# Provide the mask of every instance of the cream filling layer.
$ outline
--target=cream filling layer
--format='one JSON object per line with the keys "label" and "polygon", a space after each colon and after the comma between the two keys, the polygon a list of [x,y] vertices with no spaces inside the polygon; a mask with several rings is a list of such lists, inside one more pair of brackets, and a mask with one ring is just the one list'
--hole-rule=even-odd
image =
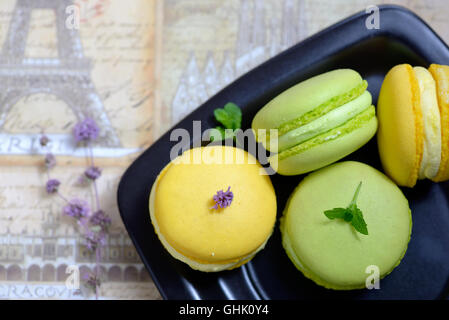
{"label": "cream filling layer", "polygon": [[430,72],[426,69],[422,67],[414,67],[414,72],[417,79],[420,92],[420,103],[422,110],[424,133],[423,156],[419,171],[418,179],[423,179],[427,178],[432,179],[437,175],[440,167],[442,146],[441,141],[441,128],[440,115],[437,97],[436,84]]}
{"label": "cream filling layer", "polygon": [[282,151],[296,145],[315,137],[321,134],[339,126],[345,123],[371,106],[372,100],[371,94],[367,91],[366,91],[355,99],[335,109],[307,124],[299,127],[279,137],[278,144],[279,151]]}
{"label": "cream filling layer", "polygon": [[163,245],[166,250],[175,258],[189,265],[193,269],[205,272],[217,272],[230,269],[237,267],[241,264],[251,259],[260,251],[264,248],[271,234],[267,238],[256,250],[245,256],[234,261],[227,263],[202,263],[198,261],[192,259],[186,256],[179,252],[172,246],[169,243],[160,231],[160,229],[154,214],[155,210],[155,205],[154,207],[156,189],[159,179],[156,179],[152,187],[150,194],[149,205],[150,217],[156,233],[159,239]]}

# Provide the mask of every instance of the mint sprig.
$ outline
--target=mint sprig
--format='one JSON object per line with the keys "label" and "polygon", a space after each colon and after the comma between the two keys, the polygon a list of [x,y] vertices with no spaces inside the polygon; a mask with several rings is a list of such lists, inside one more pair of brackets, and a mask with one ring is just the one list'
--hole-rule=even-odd
{"label": "mint sprig", "polygon": [[[217,126],[216,129],[219,130],[210,136],[211,141],[217,141],[235,137],[234,131],[241,128],[242,114],[241,110],[235,103],[229,102],[222,108],[218,108],[214,110],[214,114],[216,121],[220,123],[223,126]],[[232,133],[228,130],[225,129],[231,129]]]}
{"label": "mint sprig", "polygon": [[364,235],[368,235],[367,225],[363,217],[362,211],[358,208],[356,204],[357,198],[361,188],[362,182],[360,182],[356,190],[352,200],[347,208],[336,208],[329,210],[323,211],[327,218],[331,219],[342,219],[347,222],[348,222],[353,226],[355,230]]}

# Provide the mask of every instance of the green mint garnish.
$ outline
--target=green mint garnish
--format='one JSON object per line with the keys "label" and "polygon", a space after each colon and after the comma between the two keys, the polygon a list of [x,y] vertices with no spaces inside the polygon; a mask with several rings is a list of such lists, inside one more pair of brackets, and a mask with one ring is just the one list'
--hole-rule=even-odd
{"label": "green mint garnish", "polygon": [[229,101],[223,108],[219,108],[214,110],[214,115],[217,122],[218,122],[223,126],[217,126],[216,128],[220,134],[215,134],[210,136],[211,141],[218,140],[226,140],[224,139],[235,137],[234,133],[230,133],[230,131],[225,129],[237,130],[241,128],[242,114],[241,109],[235,104]]}
{"label": "green mint garnish", "polygon": [[355,230],[364,235],[368,235],[368,231],[366,222],[364,220],[362,212],[356,205],[357,198],[361,188],[362,182],[360,182],[357,188],[352,200],[347,208],[336,208],[329,210],[323,211],[327,218],[332,219],[342,219],[347,222],[348,222],[353,226]]}

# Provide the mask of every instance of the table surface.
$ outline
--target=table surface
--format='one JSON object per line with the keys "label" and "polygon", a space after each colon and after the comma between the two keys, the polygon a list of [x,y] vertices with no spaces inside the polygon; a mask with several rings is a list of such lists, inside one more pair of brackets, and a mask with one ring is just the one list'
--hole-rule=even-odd
{"label": "table surface", "polygon": [[[94,150],[97,165],[104,169],[99,184],[100,202],[113,221],[103,253],[101,268],[104,279],[100,297],[106,299],[162,299],[142,264],[122,224],[115,202],[116,189],[120,176],[135,157],[175,123],[237,77],[279,52],[326,27],[356,12],[366,9],[374,1],[356,0],[265,0],[154,0],[131,0],[127,1],[111,0],[74,1],[80,9],[79,29],[64,38],[56,29],[68,21],[59,11],[16,6],[16,0],[3,0],[0,5],[0,40],[3,44],[0,63],[2,113],[0,117],[0,298],[24,299],[83,299],[65,287],[67,265],[78,265],[82,271],[93,270],[93,258],[84,255],[78,229],[68,218],[61,215],[63,200],[45,194],[46,175],[41,165],[46,150],[37,147],[35,141],[42,129],[53,139],[51,150],[57,157],[58,165],[50,174],[62,181],[61,191],[68,196],[92,199],[92,187],[78,185],[77,180],[85,165],[85,150],[74,149],[69,138],[79,108],[99,121],[103,135]],[[420,1],[402,0],[387,2],[408,7],[428,22],[445,41],[449,43],[449,2],[445,0]],[[76,69],[90,86],[58,85],[44,77],[39,83],[33,82],[32,73],[48,75],[50,70],[67,74]],[[28,23],[29,33],[22,26]],[[71,5],[73,1],[66,0],[65,5]],[[44,4],[52,0],[38,0]]]}

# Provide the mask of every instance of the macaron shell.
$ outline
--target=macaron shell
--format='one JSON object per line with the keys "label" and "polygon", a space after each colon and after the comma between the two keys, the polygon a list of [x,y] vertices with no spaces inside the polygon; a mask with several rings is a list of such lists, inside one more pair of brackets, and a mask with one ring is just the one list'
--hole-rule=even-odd
{"label": "macaron shell", "polygon": [[227,261],[222,261],[218,263],[211,263],[199,261],[188,257],[179,252],[169,244],[161,232],[154,213],[155,211],[155,191],[157,184],[155,183],[152,188],[150,195],[149,205],[151,221],[158,237],[165,249],[175,258],[189,265],[192,269],[201,271],[206,272],[216,272],[226,270],[230,270],[238,267],[246,263],[252,259],[258,252],[264,248],[268,239],[257,249],[246,256],[242,258],[238,259],[234,259]]}
{"label": "macaron shell", "polygon": [[359,74],[355,71],[350,69],[338,69],[321,74],[306,80],[288,89],[277,96],[261,109],[255,116],[252,122],[252,128],[257,132],[258,129],[275,129],[285,124],[318,107],[322,104],[337,96],[344,94],[361,84],[363,80]]}
{"label": "macaron shell", "polygon": [[440,113],[441,125],[441,142],[442,146],[440,167],[437,175],[432,181],[439,182],[449,180],[449,66],[443,65],[432,64],[429,69],[436,82],[438,100]]}
{"label": "macaron shell", "polygon": [[[261,166],[254,157],[240,149],[230,147],[214,146],[213,147],[197,148],[185,152],[180,158],[178,164],[173,163],[161,173],[156,182],[154,205],[155,209],[154,216],[159,227],[159,231],[173,248],[187,257],[200,262],[211,263],[225,263],[231,261],[238,261],[252,253],[262,246],[271,234],[276,216],[276,199],[273,187],[268,176],[260,174]],[[212,208],[214,204],[213,197],[218,190],[226,190],[229,185],[234,195],[234,199],[229,207],[216,210]],[[224,159],[216,154],[226,154],[226,150],[231,151],[231,159],[241,158],[243,162],[223,163]],[[183,163],[181,160],[192,159],[201,154],[201,163]]]}
{"label": "macaron shell", "polygon": [[383,82],[379,95],[377,109],[377,115],[379,122],[379,126],[377,134],[379,152],[382,164],[385,171],[398,185],[402,186],[413,187],[416,183],[423,153],[423,142],[424,136],[418,84],[412,67],[407,64],[402,64],[394,67],[388,72]]}
{"label": "macaron shell", "polygon": [[[350,161],[335,164],[310,174],[302,181],[291,195],[281,221],[281,229],[284,248],[296,266],[306,276],[319,284],[331,289],[352,289],[364,287],[367,276],[366,268],[373,265],[378,266],[381,278],[386,276],[397,266],[404,255],[410,238],[412,221],[408,202],[398,187],[382,173],[365,164]],[[362,184],[356,205],[361,210],[368,229],[368,235],[363,235],[355,231],[350,224],[340,219],[330,220],[324,215],[324,211],[339,207],[348,207],[360,180]]]}
{"label": "macaron shell", "polygon": [[296,175],[312,171],[330,164],[343,158],[361,147],[375,135],[377,128],[377,120],[375,116],[370,119],[370,120],[351,132],[337,138],[315,146],[298,154],[290,156],[284,159],[280,159],[276,155],[270,158],[270,164],[280,175]]}

